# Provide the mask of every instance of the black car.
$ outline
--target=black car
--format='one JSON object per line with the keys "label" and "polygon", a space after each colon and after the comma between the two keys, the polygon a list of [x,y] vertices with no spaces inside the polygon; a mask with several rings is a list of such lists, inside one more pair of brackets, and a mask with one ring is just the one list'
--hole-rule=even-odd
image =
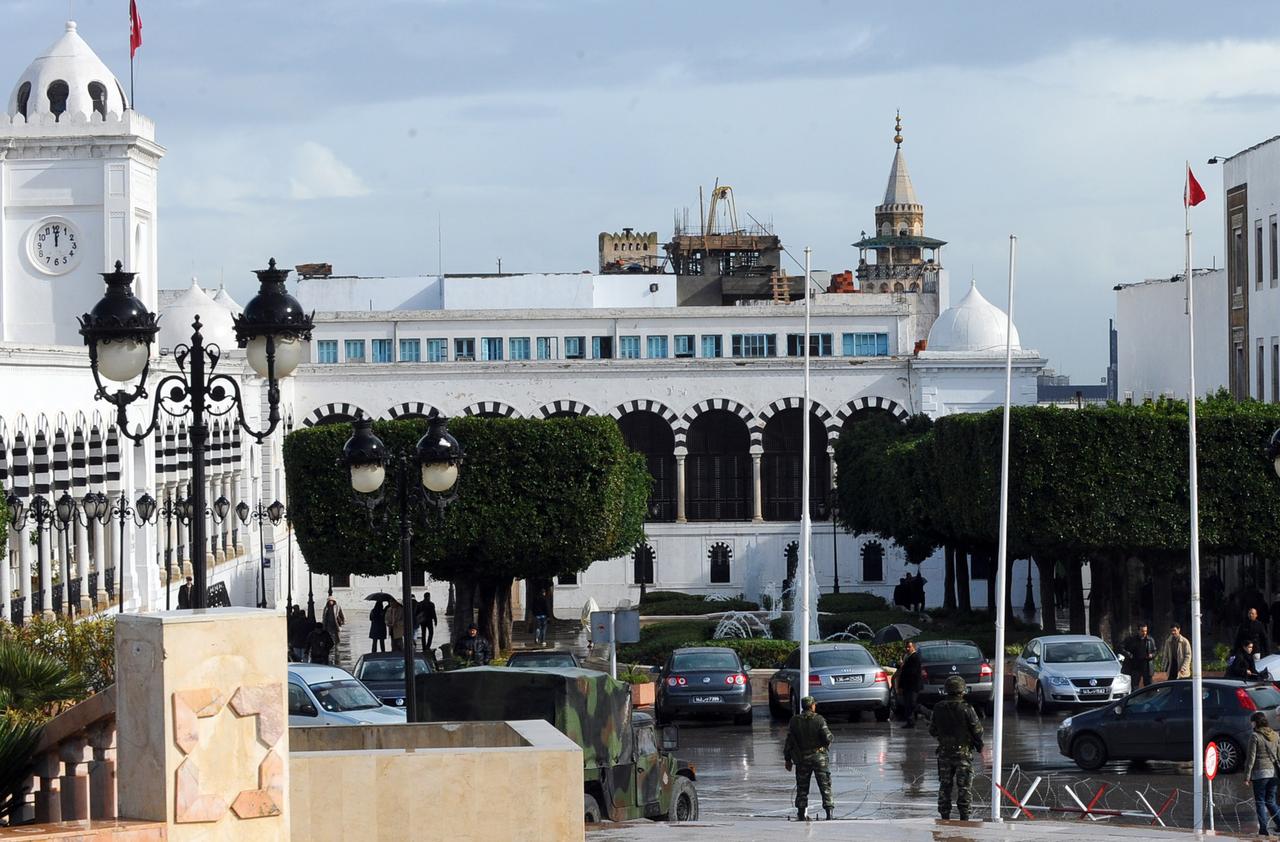
{"label": "black car", "polygon": [[529,650],[513,652],[507,660],[507,667],[530,668],[580,668],[581,665],[576,655],[572,652],[552,650]]}
{"label": "black car", "polygon": [[930,707],[945,696],[944,683],[951,675],[959,675],[966,682],[966,699],[976,708],[990,715],[993,711],[993,670],[988,660],[977,645],[967,640],[920,641],[917,645],[922,668],[922,686],[919,696],[920,703]]}
{"label": "black car", "polygon": [[[403,708],[405,703],[404,656],[402,652],[365,653],[358,659],[353,672],[355,676],[386,705]],[[421,675],[433,672],[433,667],[423,654],[415,653],[415,675]]]}
{"label": "black car", "polygon": [[729,716],[738,725],[750,725],[752,718],[752,695],[749,668],[732,649],[714,647],[690,647],[675,650],[658,673],[655,714],[660,724],[664,724],[679,716]]}
{"label": "black car", "polygon": [[[1060,725],[1057,734],[1059,750],[1083,769],[1092,771],[1113,760],[1161,760],[1187,762],[1192,760],[1192,684],[1189,678],[1158,683],[1134,692],[1120,701],[1069,716]],[[1280,727],[1280,692],[1274,684],[1224,679],[1205,679],[1203,683],[1204,740],[1218,744],[1221,771],[1228,774],[1237,771],[1243,763],[1251,729],[1250,717],[1256,711],[1264,711],[1272,727]]]}

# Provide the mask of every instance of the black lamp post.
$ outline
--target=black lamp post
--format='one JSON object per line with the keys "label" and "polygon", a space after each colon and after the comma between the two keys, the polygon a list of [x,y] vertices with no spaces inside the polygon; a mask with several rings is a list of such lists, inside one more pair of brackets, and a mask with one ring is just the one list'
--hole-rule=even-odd
{"label": "black lamp post", "polygon": [[236,512],[242,524],[247,527],[251,517],[258,524],[260,550],[259,559],[259,580],[258,585],[259,591],[258,608],[266,608],[264,531],[265,521],[269,521],[273,526],[278,525],[283,514],[284,507],[278,500],[265,507],[260,500],[252,510],[247,503],[242,500],[236,507]]}
{"label": "black lamp post", "polygon": [[[56,517],[55,526],[60,532],[67,533],[73,522],[88,528],[93,522],[104,523],[109,519],[110,504],[103,492],[87,492],[79,502],[65,490],[54,506]],[[70,587],[71,579],[71,567],[69,547],[70,541],[64,541],[64,588],[68,618],[74,612]]]}
{"label": "black lamp post", "polygon": [[381,506],[385,499],[382,490],[388,467],[393,472],[400,533],[403,622],[402,627],[402,646],[404,655],[405,697],[408,722],[416,721],[416,694],[412,599],[412,513],[419,508],[426,515],[428,508],[435,508],[438,518],[457,496],[459,467],[463,460],[463,449],[447,428],[448,418],[432,413],[428,429],[412,450],[390,451],[372,431],[372,420],[362,418],[353,422],[353,434],[344,446],[340,461],[350,472],[352,486],[360,503],[368,508],[371,521],[379,508],[384,523],[389,515],[389,507]]}
{"label": "black lamp post", "polygon": [[172,550],[172,544],[171,529],[173,520],[178,518],[180,525],[182,521],[179,514],[179,507],[172,497],[166,495],[163,502],[157,512],[158,519],[163,520],[165,525],[164,563],[165,569],[165,611],[171,610]]}
{"label": "black lamp post", "polygon": [[[116,425],[122,434],[139,443],[156,429],[161,409],[175,417],[189,418],[188,430],[192,456],[192,513],[206,511],[205,451],[209,435],[208,416],[233,414],[236,424],[261,444],[279,425],[280,379],[288,377],[305,358],[313,320],[284,287],[289,270],[277,269],[273,258],[267,269],[256,271],[261,289],[234,321],[238,347],[245,348],[248,365],[268,383],[268,420],[264,429],[256,432],[248,424],[238,380],[233,375],[215,372],[223,351],[216,345],[205,345],[199,317],[194,320],[190,345],[178,345],[173,351],[180,373],[163,376],[158,383],[148,425],[135,428],[128,423],[127,406],[149,396],[147,384],[152,344],[158,331],[157,318],[134,296],[131,287],[135,273],[124,272],[118,261],[113,272],[102,274],[108,290],[91,311],[80,318],[80,332],[88,348],[98,399],[104,399],[116,407]],[[207,599],[206,534],[204,518],[191,519],[193,585],[192,608],[205,608]],[[137,380],[130,390],[119,388],[109,391],[102,378],[124,385]]]}
{"label": "black lamp post", "polygon": [[818,502],[818,513],[820,518],[825,518],[829,516],[832,528],[833,550],[833,594],[840,594],[838,553],[837,498],[837,493],[835,489],[828,491],[827,499]]}
{"label": "black lamp post", "polygon": [[118,612],[123,614],[125,602],[124,572],[125,568],[126,527],[131,518],[139,528],[151,522],[157,507],[156,501],[146,492],[137,500],[136,509],[130,505],[126,492],[122,490],[120,495],[111,506],[109,517],[117,519],[119,526],[118,587]]}
{"label": "black lamp post", "polygon": [[[51,583],[45,580],[42,567],[39,562],[43,557],[44,532],[54,521],[56,516],[54,508],[43,495],[34,496],[29,506],[16,494],[11,493],[6,499],[10,514],[10,523],[14,530],[19,532],[23,531],[25,524],[29,522],[35,524],[37,537],[37,566],[40,579],[40,593],[51,587]],[[39,610],[37,606],[31,605],[32,614]]]}

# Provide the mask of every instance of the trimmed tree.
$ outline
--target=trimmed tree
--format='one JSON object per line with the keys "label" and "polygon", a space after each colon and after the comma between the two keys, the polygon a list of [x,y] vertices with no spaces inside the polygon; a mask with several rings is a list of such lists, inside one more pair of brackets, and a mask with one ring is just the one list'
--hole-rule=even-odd
{"label": "trimmed tree", "polygon": [[[627,449],[615,421],[609,418],[493,419],[470,417],[452,420],[450,430],[466,450],[458,497],[439,517],[434,510],[414,522],[414,564],[437,579],[452,581],[456,591],[454,639],[472,618],[498,647],[509,648],[512,624],[510,594],[515,579],[537,580],[581,572],[595,561],[626,555],[641,539],[650,481],[642,456]],[[294,431],[285,439],[284,454],[292,520],[300,546],[312,569],[321,574],[387,575],[400,571],[399,522],[393,505],[386,521],[371,519],[354,501],[348,475],[335,461],[351,431],[348,425],[328,425]],[[426,430],[426,420],[375,421],[374,432],[394,451],[411,448]]]}

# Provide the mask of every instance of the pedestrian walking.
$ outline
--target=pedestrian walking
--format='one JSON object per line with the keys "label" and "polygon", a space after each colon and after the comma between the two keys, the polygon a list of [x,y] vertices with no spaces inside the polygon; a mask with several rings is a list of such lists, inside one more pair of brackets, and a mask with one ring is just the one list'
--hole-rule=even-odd
{"label": "pedestrian walking", "polygon": [[390,634],[392,651],[400,652],[404,651],[405,611],[400,602],[393,597],[389,600],[385,612],[385,620]]}
{"label": "pedestrian walking", "polygon": [[540,588],[535,593],[529,606],[535,622],[535,642],[539,645],[545,645],[549,620],[549,595],[546,588]]}
{"label": "pedestrian walking", "polygon": [[327,600],[322,619],[324,628],[332,640],[335,647],[341,642],[341,628],[345,623],[345,617],[340,606],[338,606],[334,597],[330,596]]}
{"label": "pedestrian walking", "polygon": [[307,654],[307,636],[311,626],[300,606],[294,605],[289,612],[287,620],[287,638],[290,662],[302,662],[306,660]]}
{"label": "pedestrian walking", "polygon": [[183,585],[179,588],[177,602],[177,606],[179,610],[185,610],[191,608],[193,585],[193,581],[191,576],[187,576]]}
{"label": "pedestrian walking", "polygon": [[1249,717],[1253,728],[1249,741],[1243,775],[1252,785],[1260,836],[1269,836],[1270,825],[1274,821],[1280,824],[1280,806],[1277,802],[1278,783],[1280,783],[1280,736],[1269,726],[1266,714],[1257,710]]}
{"label": "pedestrian walking", "polygon": [[386,652],[386,639],[387,634],[386,609],[382,600],[377,600],[369,614],[370,627],[369,636],[372,642],[370,652]]}
{"label": "pedestrian walking", "polygon": [[334,642],[332,638],[321,623],[314,622],[307,638],[307,649],[310,661],[314,664],[329,664]]}
{"label": "pedestrian walking", "polygon": [[975,711],[964,698],[966,684],[962,677],[954,675],[948,677],[944,684],[945,698],[934,706],[929,733],[939,741],[936,749],[939,781],[938,808],[941,818],[945,820],[951,817],[953,790],[960,820],[969,820],[971,804],[972,751],[981,751],[983,730]]}
{"label": "pedestrian walking", "polygon": [[1150,637],[1148,627],[1145,623],[1138,627],[1138,634],[1126,642],[1125,648],[1128,652],[1130,673],[1132,681],[1133,689],[1150,685],[1153,681],[1154,662],[1157,650],[1155,640]]}
{"label": "pedestrian walking", "polygon": [[423,600],[419,603],[417,619],[422,637],[424,652],[431,652],[434,636],[434,629],[438,621],[435,605],[432,600],[430,593],[424,593]]}
{"label": "pedestrian walking", "polygon": [[807,806],[811,777],[816,779],[827,821],[833,819],[835,803],[832,792],[829,762],[829,750],[834,738],[824,718],[816,712],[816,700],[809,695],[801,699],[802,713],[791,719],[784,748],[784,759],[786,771],[795,771],[797,820],[807,821]]}
{"label": "pedestrian walking", "polygon": [[1260,679],[1260,674],[1256,668],[1255,652],[1253,643],[1246,640],[1229,659],[1224,674],[1225,678],[1244,680],[1248,681]]}
{"label": "pedestrian walking", "polygon": [[925,587],[927,580],[919,571],[915,576],[912,585],[912,592],[913,610],[920,612],[924,612],[926,599],[925,594]]}
{"label": "pedestrian walking", "polygon": [[1240,648],[1245,641],[1253,643],[1253,651],[1258,654],[1265,655],[1270,653],[1270,643],[1265,624],[1260,620],[1257,608],[1251,606],[1246,610],[1245,619],[1239,628],[1235,640],[1235,647]]}
{"label": "pedestrian walking", "polygon": [[918,695],[923,686],[922,663],[915,641],[907,641],[905,654],[899,665],[897,686],[899,691],[905,721],[902,728],[911,728],[915,726],[918,702]]}
{"label": "pedestrian walking", "polygon": [[1180,624],[1172,623],[1170,630],[1170,635],[1162,650],[1162,656],[1166,669],[1168,680],[1190,678],[1192,654],[1189,640],[1181,634]]}
{"label": "pedestrian walking", "polygon": [[468,633],[459,643],[457,647],[458,656],[465,662],[474,666],[486,666],[492,658],[492,648],[488,641],[483,636],[479,635],[478,628],[475,624],[471,624],[468,629]]}

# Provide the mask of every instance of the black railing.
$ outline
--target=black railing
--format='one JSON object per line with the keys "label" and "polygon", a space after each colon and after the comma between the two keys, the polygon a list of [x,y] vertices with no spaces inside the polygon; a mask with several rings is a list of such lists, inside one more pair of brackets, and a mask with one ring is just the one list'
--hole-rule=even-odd
{"label": "black railing", "polygon": [[23,601],[20,597],[11,599],[10,606],[10,612],[11,620],[14,625],[22,625],[25,621],[25,617],[23,609]]}
{"label": "black railing", "polygon": [[[93,599],[97,593],[98,574],[96,571],[90,573],[88,577],[88,592],[91,599]],[[96,605],[94,607],[96,611]]]}
{"label": "black railing", "polygon": [[108,595],[109,601],[115,599],[115,587],[116,583],[115,572],[115,567],[107,567],[104,572],[106,577],[105,588]]}

